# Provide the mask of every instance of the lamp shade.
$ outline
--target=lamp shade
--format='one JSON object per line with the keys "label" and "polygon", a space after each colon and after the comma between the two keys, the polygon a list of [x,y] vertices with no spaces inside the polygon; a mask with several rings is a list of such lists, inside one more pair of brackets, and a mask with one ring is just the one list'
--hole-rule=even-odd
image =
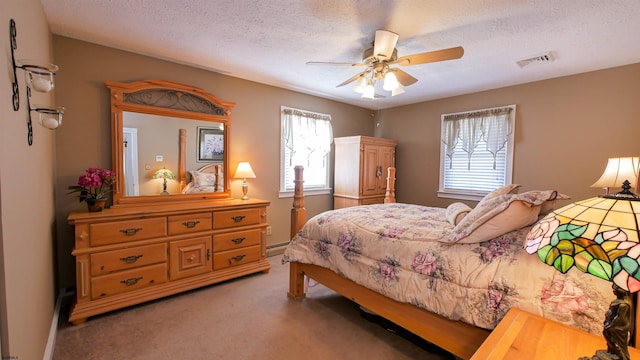
{"label": "lamp shade", "polygon": [[401,94],[405,92],[404,87],[400,84],[398,84],[398,86],[392,90],[392,96],[395,96]]}
{"label": "lamp shade", "polygon": [[636,188],[637,184],[637,179],[639,168],[639,157],[621,157],[619,158],[609,158],[607,165],[603,174],[591,187],[598,188],[620,188],[625,180],[629,181],[632,188]]}
{"label": "lamp shade", "polygon": [[236,171],[234,175],[234,178],[255,178],[256,176],[251,167],[250,163],[248,162],[240,162],[237,167]]}
{"label": "lamp shade", "polygon": [[530,254],[536,254],[542,261],[563,273],[574,267],[582,271],[614,283],[621,288],[630,292],[637,292],[640,288],[640,247],[638,231],[638,224],[640,220],[640,200],[634,200],[603,197],[595,197],[568,205],[550,213],[538,222],[528,233],[525,244],[526,251]]}
{"label": "lamp shade", "polygon": [[368,82],[366,78],[366,75],[362,74],[364,75],[359,76],[353,88],[354,91],[361,94],[363,93]]}
{"label": "lamp shade", "polygon": [[375,91],[374,86],[372,81],[369,81],[364,90],[362,96],[364,98],[373,99],[375,96]]}
{"label": "lamp shade", "polygon": [[176,177],[175,176],[172,171],[169,170],[165,168],[163,168],[156,171],[153,176],[154,179],[162,178],[163,179],[173,179]]}
{"label": "lamp shade", "polygon": [[388,71],[385,76],[384,78],[383,89],[388,91],[392,91],[398,87],[400,85],[398,81],[396,76],[393,71]]}

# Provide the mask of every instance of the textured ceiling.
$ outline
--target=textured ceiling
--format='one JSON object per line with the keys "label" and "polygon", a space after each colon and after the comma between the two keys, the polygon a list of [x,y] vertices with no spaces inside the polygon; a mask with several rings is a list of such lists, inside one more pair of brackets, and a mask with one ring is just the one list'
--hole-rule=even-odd
{"label": "textured ceiling", "polygon": [[[276,0],[264,1],[228,0],[41,0],[52,32],[56,34],[215,71],[228,75],[331,99],[372,109],[381,109],[456,95],[640,62],[640,42],[635,38],[640,32],[640,0],[424,0],[402,1],[378,0]],[[305,65],[309,61],[360,62],[363,49],[370,47],[377,29],[390,30],[400,35],[397,47],[400,56],[463,45],[466,54],[459,60],[401,67],[420,81],[404,89],[405,93],[391,97],[389,92],[377,89],[385,98],[363,99],[348,86],[335,86],[361,71],[362,67]],[[555,61],[536,63],[520,68],[517,61],[551,51]]]}

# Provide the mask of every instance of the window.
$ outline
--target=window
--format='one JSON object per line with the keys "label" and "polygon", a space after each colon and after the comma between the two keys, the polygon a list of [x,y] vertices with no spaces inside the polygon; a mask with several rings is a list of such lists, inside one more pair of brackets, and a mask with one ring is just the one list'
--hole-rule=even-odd
{"label": "window", "polygon": [[330,154],[331,144],[333,140],[331,121],[331,115],[317,113],[285,107],[281,107],[281,158],[280,197],[292,197],[294,192],[294,167],[301,164],[304,168],[304,187],[305,195],[324,194],[329,194],[331,190],[329,184]]}
{"label": "window", "polygon": [[443,197],[470,200],[480,200],[486,193],[512,182],[512,175],[515,121],[515,105],[501,107],[460,113],[441,115],[441,126],[440,175],[438,196]]}

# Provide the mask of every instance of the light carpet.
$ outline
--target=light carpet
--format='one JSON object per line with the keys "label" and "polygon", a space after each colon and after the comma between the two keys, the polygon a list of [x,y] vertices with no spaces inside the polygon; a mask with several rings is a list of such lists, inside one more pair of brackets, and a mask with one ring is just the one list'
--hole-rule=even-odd
{"label": "light carpet", "polygon": [[84,324],[73,326],[67,322],[68,305],[63,308],[53,356],[54,360],[81,359],[332,359],[427,359],[432,360],[451,359],[450,355],[434,347],[430,347],[418,342],[412,342],[360,316],[358,305],[321,285],[310,286],[305,300],[291,300],[286,296],[288,285],[288,265],[282,265],[280,255],[269,258],[272,268],[268,274],[259,273],[120,310],[92,317]]}

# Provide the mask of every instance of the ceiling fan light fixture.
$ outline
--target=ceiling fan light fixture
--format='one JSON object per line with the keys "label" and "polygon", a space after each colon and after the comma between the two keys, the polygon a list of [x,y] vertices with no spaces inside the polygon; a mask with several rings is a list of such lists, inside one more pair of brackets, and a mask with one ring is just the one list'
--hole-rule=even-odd
{"label": "ceiling fan light fixture", "polygon": [[353,90],[358,93],[362,94],[364,92],[367,85],[367,80],[365,75],[361,75],[358,79],[353,87]]}
{"label": "ceiling fan light fixture", "polygon": [[363,98],[374,99],[375,95],[375,90],[372,82],[369,82],[366,86],[362,95]]}
{"label": "ceiling fan light fixture", "polygon": [[394,89],[391,92],[392,96],[395,96],[401,94],[405,92],[404,88],[401,84],[397,84],[399,85]]}
{"label": "ceiling fan light fixture", "polygon": [[392,91],[397,88],[400,84],[397,79],[396,75],[391,71],[388,71],[384,77],[384,80],[383,89],[388,91]]}

